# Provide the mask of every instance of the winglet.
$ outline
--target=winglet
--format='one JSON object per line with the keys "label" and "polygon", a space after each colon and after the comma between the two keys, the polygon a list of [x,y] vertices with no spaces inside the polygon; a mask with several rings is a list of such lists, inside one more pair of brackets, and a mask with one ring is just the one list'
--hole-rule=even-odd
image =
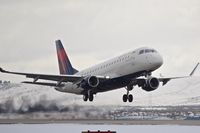
{"label": "winglet", "polygon": [[4,69],[0,67],[0,72],[4,73],[17,74],[21,74],[17,72],[13,72],[5,70]]}
{"label": "winglet", "polygon": [[189,76],[193,76],[193,75],[195,72],[200,63],[198,63],[190,74]]}
{"label": "winglet", "polygon": [[0,72],[3,72],[1,73],[7,72],[2,68],[0,68]]}

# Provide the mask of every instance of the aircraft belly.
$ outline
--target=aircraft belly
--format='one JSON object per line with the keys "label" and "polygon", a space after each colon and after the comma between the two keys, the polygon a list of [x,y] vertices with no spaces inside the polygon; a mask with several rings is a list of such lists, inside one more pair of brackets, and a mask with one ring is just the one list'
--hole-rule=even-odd
{"label": "aircraft belly", "polygon": [[96,90],[96,92],[104,92],[113,90],[121,88],[126,86],[130,81],[131,80],[126,80],[122,78],[115,78],[117,79],[110,80],[105,82],[99,86]]}
{"label": "aircraft belly", "polygon": [[84,89],[80,87],[75,84],[68,82],[70,83],[66,83],[63,87],[57,87],[55,88],[57,91],[69,93],[78,94],[82,94],[82,93]]}

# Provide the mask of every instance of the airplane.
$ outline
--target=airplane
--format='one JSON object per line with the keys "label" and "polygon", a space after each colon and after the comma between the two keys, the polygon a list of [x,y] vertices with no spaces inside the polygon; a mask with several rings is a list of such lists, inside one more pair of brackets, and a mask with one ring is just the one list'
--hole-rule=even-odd
{"label": "airplane", "polygon": [[[129,93],[135,86],[141,87],[144,91],[150,92],[155,90],[159,87],[160,81],[164,87],[170,80],[175,79],[191,77],[199,65],[199,62],[188,76],[176,77],[171,77],[167,78],[161,77],[159,78],[152,76],[152,72],[156,70],[161,67],[163,63],[163,59],[159,52],[152,48],[144,47],[134,50],[98,64],[81,71],[79,71],[73,67],[63,46],[60,40],[55,40],[56,45],[58,62],[60,74],[58,75],[40,74],[30,73],[26,73],[7,71],[1,68],[0,67],[0,72],[4,73],[22,75],[26,76],[28,78],[32,78],[34,81],[25,81],[21,83],[33,84],[54,87],[58,91],[66,93],[71,93],[79,95],[83,95],[83,101],[88,101],[92,102],[95,94],[108,91],[115,90],[121,88],[125,88],[126,92],[122,98],[123,102],[133,102],[133,95]],[[46,80],[46,82],[40,82],[37,80]]]}

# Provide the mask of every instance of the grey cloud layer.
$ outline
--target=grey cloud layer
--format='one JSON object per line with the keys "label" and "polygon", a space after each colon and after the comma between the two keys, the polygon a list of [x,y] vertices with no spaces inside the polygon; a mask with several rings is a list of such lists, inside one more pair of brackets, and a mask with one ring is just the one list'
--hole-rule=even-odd
{"label": "grey cloud layer", "polygon": [[[53,57],[55,54],[54,40],[58,38],[62,39],[71,56],[83,55],[94,56],[97,61],[105,59],[107,57],[142,46],[146,46],[153,47],[159,50],[163,55],[167,65],[176,68],[183,66],[184,71],[188,70],[193,64],[194,62],[199,61],[200,55],[198,49],[200,49],[200,37],[200,0],[151,0],[138,0],[134,1],[130,0],[122,1],[124,0],[80,0],[56,1],[52,0],[48,1],[26,1],[22,0],[17,2],[3,1],[0,2],[0,16],[1,20],[0,25],[0,59],[1,63],[29,62],[46,57]],[[163,68],[164,71],[175,71],[172,69],[168,69]],[[82,58],[79,64],[75,65],[81,65]],[[187,63],[192,65],[185,66]]]}

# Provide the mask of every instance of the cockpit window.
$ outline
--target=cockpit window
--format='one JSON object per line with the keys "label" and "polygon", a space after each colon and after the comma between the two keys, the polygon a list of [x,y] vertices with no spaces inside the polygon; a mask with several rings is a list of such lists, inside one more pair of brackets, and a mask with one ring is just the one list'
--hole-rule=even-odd
{"label": "cockpit window", "polygon": [[145,49],[145,53],[150,53],[152,51],[149,49]]}
{"label": "cockpit window", "polygon": [[144,52],[144,50],[140,50],[139,54],[143,54]]}
{"label": "cockpit window", "polygon": [[157,51],[153,49],[151,50],[153,53],[157,53]]}
{"label": "cockpit window", "polygon": [[144,50],[140,50],[139,53],[139,54],[150,53],[156,53],[157,51],[153,49],[142,49]]}

